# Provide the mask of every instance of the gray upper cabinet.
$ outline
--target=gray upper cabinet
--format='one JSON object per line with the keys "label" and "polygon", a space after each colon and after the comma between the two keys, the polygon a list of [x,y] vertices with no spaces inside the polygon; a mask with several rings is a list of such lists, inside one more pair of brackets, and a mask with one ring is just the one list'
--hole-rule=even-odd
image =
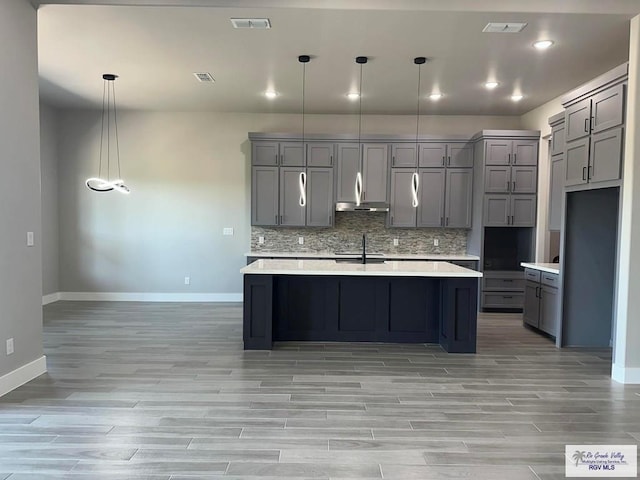
{"label": "gray upper cabinet", "polygon": [[275,166],[279,164],[279,142],[271,142],[261,141],[252,143],[252,166]]}
{"label": "gray upper cabinet", "polygon": [[511,173],[511,167],[507,166],[487,166],[485,169],[485,184],[484,188],[485,193],[507,193],[510,191]]}
{"label": "gray upper cabinet", "polygon": [[306,207],[300,205],[300,201],[303,194],[300,184],[300,175],[305,173],[305,169],[297,167],[282,167],[280,170],[280,187],[279,191],[280,197],[280,220],[279,224],[282,226],[305,226],[306,222]]}
{"label": "gray upper cabinet", "polygon": [[334,144],[326,143],[306,143],[307,163],[307,167],[333,167],[334,162],[335,148]]}
{"label": "gray upper cabinet", "polygon": [[557,231],[561,230],[561,225],[563,194],[563,190],[565,175],[565,161],[563,153],[562,155],[554,155],[551,159],[549,213],[548,229],[553,231]]}
{"label": "gray upper cabinet", "polygon": [[417,223],[417,227],[437,227],[444,226],[445,183],[445,169],[442,168],[438,169],[419,169],[419,201]]}
{"label": "gray upper cabinet", "polygon": [[278,167],[265,167],[260,166],[252,168],[252,184],[251,207],[251,224],[257,226],[276,226],[279,222],[278,194],[279,188],[279,171]]}
{"label": "gray upper cabinet", "polygon": [[511,168],[511,193],[536,193],[537,189],[537,167],[521,166],[515,166]]}
{"label": "gray upper cabinet", "polygon": [[417,148],[415,143],[411,144],[405,143],[391,144],[391,167],[413,168],[417,168]]}
{"label": "gray upper cabinet", "polygon": [[565,112],[565,136],[566,142],[571,142],[589,135],[590,131],[591,111],[591,99],[585,99],[566,109]]}
{"label": "gray upper cabinet", "polygon": [[565,146],[565,125],[566,124],[562,123],[553,127],[552,127],[551,150],[551,155],[555,155],[564,154]]}
{"label": "gray upper cabinet", "polygon": [[491,227],[501,227],[510,225],[511,212],[510,210],[511,206],[510,195],[485,195],[484,200],[484,205],[483,220],[484,226]]}
{"label": "gray upper cabinet", "polygon": [[464,144],[447,144],[447,166],[457,168],[473,168],[473,150],[471,146]]}
{"label": "gray upper cabinet", "polygon": [[443,143],[423,143],[419,145],[419,166],[428,168],[433,167],[443,167],[446,165],[447,155],[447,144]]}
{"label": "gray upper cabinet", "polygon": [[512,165],[516,165],[520,166],[525,165],[535,166],[538,162],[538,142],[526,141],[513,141],[512,154]]}
{"label": "gray upper cabinet", "polygon": [[590,139],[586,137],[576,141],[567,143],[566,148],[565,162],[566,166],[565,171],[565,180],[564,185],[568,187],[587,183],[587,169],[589,162],[589,147]]}
{"label": "gray upper cabinet", "polygon": [[415,171],[413,170],[395,168],[391,170],[391,187],[390,191],[391,199],[390,204],[389,227],[416,227],[417,210],[412,204],[412,182]]}
{"label": "gray upper cabinet", "polygon": [[362,200],[368,202],[387,202],[388,156],[388,144],[377,144],[371,143],[369,144],[363,144],[363,167],[362,171],[363,181],[363,196]]}
{"label": "gray upper cabinet", "polygon": [[446,190],[445,213],[445,226],[452,228],[471,228],[472,224],[472,191],[473,171],[465,168],[454,169],[449,167],[446,171]]}
{"label": "gray upper cabinet", "polygon": [[624,85],[620,84],[593,96],[591,107],[592,125],[591,123],[592,133],[597,133],[615,127],[622,125],[624,121]]}
{"label": "gray upper cabinet", "polygon": [[485,141],[485,165],[509,165],[511,160],[512,144],[512,140],[492,139]]}
{"label": "gray upper cabinet", "polygon": [[334,211],[333,189],[334,181],[332,168],[315,168],[311,167],[307,169],[307,178],[306,191],[307,195],[306,216],[306,225],[314,227],[327,227],[333,225]]}
{"label": "gray upper cabinet", "polygon": [[591,145],[590,158],[587,177],[590,182],[601,182],[621,179],[622,141],[622,128],[617,128],[592,135],[591,140]]}
{"label": "gray upper cabinet", "polygon": [[284,142],[280,144],[280,166],[305,166],[304,147],[302,142]]}
{"label": "gray upper cabinet", "polygon": [[355,185],[357,172],[360,171],[361,159],[360,149],[358,143],[343,143],[337,145],[337,161],[336,182],[337,186],[336,199],[337,202],[355,202]]}
{"label": "gray upper cabinet", "polygon": [[536,195],[511,195],[511,216],[510,225],[518,227],[534,227],[536,224]]}

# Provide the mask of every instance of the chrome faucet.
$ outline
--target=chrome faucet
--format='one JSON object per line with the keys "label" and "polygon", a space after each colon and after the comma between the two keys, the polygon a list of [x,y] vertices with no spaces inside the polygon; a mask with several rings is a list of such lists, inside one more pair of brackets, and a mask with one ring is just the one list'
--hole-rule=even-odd
{"label": "chrome faucet", "polygon": [[366,236],[364,233],[362,236],[362,264],[366,264]]}

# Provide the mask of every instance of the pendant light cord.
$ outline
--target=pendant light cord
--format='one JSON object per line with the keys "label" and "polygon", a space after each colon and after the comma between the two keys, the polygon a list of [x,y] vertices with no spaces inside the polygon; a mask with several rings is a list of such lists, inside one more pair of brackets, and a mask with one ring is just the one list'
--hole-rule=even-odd
{"label": "pendant light cord", "polygon": [[107,90],[107,180],[110,181],[110,125],[110,107],[109,109],[111,91],[108,85]]}
{"label": "pendant light cord", "polygon": [[100,177],[102,173],[102,160],[103,144],[104,128],[105,106],[106,91],[107,85],[107,81],[103,79],[103,94],[102,105],[101,128],[101,138],[100,142],[99,163],[99,169],[98,176]]}
{"label": "pendant light cord", "polygon": [[418,142],[419,132],[420,112],[420,108],[421,74],[421,64],[418,64],[418,74],[417,93],[416,116],[416,155],[418,152]]}
{"label": "pendant light cord", "polygon": [[360,63],[360,68],[359,91],[359,112],[358,135],[358,139],[359,147],[360,149],[361,141],[361,131],[362,109],[362,89],[363,67],[363,63]]}
{"label": "pendant light cord", "polygon": [[120,166],[119,143],[118,135],[117,118],[116,100],[115,91],[115,81],[112,81],[113,99],[114,123],[115,132],[116,148],[117,161],[118,171],[118,179],[122,179]]}
{"label": "pendant light cord", "polygon": [[306,63],[304,62],[302,63],[303,67],[303,71],[302,94],[302,138],[303,150],[305,147],[304,148],[305,135],[305,94],[306,72]]}

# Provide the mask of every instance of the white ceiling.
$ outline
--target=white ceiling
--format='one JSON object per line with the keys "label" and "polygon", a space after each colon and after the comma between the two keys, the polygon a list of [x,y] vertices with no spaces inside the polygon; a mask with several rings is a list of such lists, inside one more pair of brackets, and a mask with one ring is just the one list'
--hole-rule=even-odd
{"label": "white ceiling", "polygon": [[[640,13],[640,1],[611,1],[611,14],[559,13],[504,13],[436,11],[418,7],[418,2],[407,0],[358,2],[371,5],[371,10],[327,8],[336,1],[319,2],[326,8],[248,8],[248,1],[231,2],[243,8],[213,7],[46,5],[39,8],[39,62],[42,96],[46,101],[62,107],[83,108],[100,106],[102,95],[102,73],[117,73],[120,77],[115,84],[119,108],[159,110],[299,113],[301,106],[302,68],[296,57],[304,53],[314,57],[307,66],[306,111],[317,113],[356,113],[358,103],[347,100],[346,93],[357,90],[359,69],[353,59],[360,54],[371,58],[363,70],[363,113],[415,114],[418,69],[413,63],[414,56],[427,56],[432,60],[422,67],[422,114],[481,114],[520,115],[627,60],[628,54],[628,26],[633,4]],[[270,17],[272,30],[233,30],[229,19],[233,17]],[[521,34],[486,34],[481,31],[488,21],[529,23]],[[544,53],[531,48],[533,41],[548,37],[557,43]],[[198,83],[191,73],[198,71],[210,72],[217,81],[212,85]],[[483,88],[483,82],[495,78],[501,85],[491,93]],[[280,93],[275,100],[267,100],[261,93],[271,87]],[[445,95],[437,104],[425,97],[436,89]],[[604,3],[581,0],[589,12]],[[525,98],[517,104],[508,98],[515,92],[521,92]],[[267,4],[292,5],[296,0],[270,0]],[[575,1],[555,2],[570,10],[575,12]],[[463,1],[444,2],[456,11]],[[549,2],[539,2],[547,10]],[[530,5],[537,2],[512,2]],[[434,2],[425,0],[422,7]],[[319,6],[315,0],[307,5]]]}

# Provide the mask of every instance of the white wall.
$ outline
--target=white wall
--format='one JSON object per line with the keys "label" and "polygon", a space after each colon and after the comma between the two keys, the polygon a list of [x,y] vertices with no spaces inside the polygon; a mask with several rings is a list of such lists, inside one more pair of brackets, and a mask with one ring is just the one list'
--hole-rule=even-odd
{"label": "white wall", "polygon": [[548,137],[552,132],[548,122],[549,117],[564,111],[560,96],[527,113],[521,117],[522,129],[541,130],[541,136],[539,148],[538,181],[536,248],[535,261],[540,262],[548,262],[552,256],[550,250],[550,236],[548,228],[548,215],[550,188],[550,158]]}
{"label": "white wall", "polygon": [[[3,0],[0,4],[0,116],[0,163],[2,170],[0,178],[0,395],[15,386],[12,375],[4,376],[30,364],[42,360],[42,314],[41,307],[42,285],[39,127],[36,14],[34,7],[25,0]],[[14,337],[15,353],[10,356],[5,356],[5,341]],[[34,231],[36,246],[26,247],[26,231]]]}
{"label": "white wall", "polygon": [[[60,289],[64,292],[130,292],[235,294],[243,291],[239,271],[245,262],[244,253],[249,250],[250,226],[250,147],[247,132],[300,132],[301,115],[123,112],[118,114],[122,175],[132,190],[131,195],[91,192],[84,185],[85,177],[97,175],[100,134],[100,113],[93,111],[63,111],[59,117],[59,151]],[[421,119],[421,133],[471,135],[481,129],[520,128],[520,117],[425,117]],[[366,116],[362,121],[363,133],[409,134],[415,131],[415,116]],[[357,116],[309,115],[305,122],[308,133],[357,133]],[[222,227],[234,227],[234,237],[222,236]],[[191,276],[191,286],[184,285],[184,276]]]}
{"label": "white wall", "polygon": [[42,249],[43,283],[42,289],[43,295],[53,294],[59,292],[59,287],[58,214],[58,171],[56,122],[57,118],[55,109],[43,103],[40,103],[40,148],[42,211]]}

